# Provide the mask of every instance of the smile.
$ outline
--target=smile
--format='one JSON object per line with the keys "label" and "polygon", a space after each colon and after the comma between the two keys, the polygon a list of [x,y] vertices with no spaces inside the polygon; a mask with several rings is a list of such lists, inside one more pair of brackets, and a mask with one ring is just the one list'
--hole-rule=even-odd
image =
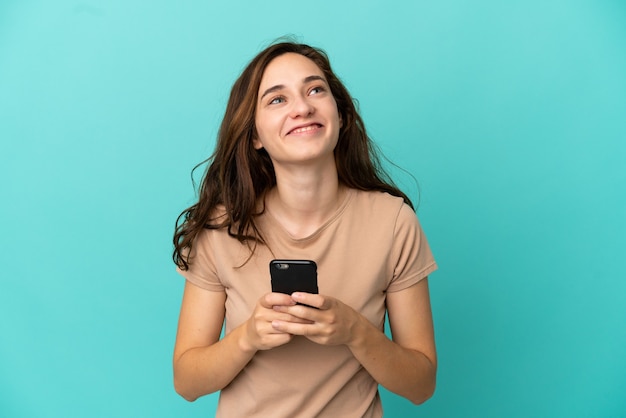
{"label": "smile", "polygon": [[312,124],[310,125],[298,127],[288,132],[290,133],[287,134],[295,134],[306,133],[314,131],[319,129],[323,125],[317,124]]}

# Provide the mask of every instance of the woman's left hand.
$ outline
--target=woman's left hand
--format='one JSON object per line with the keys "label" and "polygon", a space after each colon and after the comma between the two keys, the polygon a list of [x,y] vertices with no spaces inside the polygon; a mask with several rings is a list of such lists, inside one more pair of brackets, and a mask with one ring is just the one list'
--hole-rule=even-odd
{"label": "woman's left hand", "polygon": [[328,296],[297,292],[291,295],[292,300],[305,305],[278,306],[274,304],[272,309],[290,314],[271,320],[271,326],[276,330],[294,335],[301,335],[316,343],[324,345],[345,345],[375,380],[385,388],[406,398],[417,404],[422,403],[432,395],[435,386],[437,363],[428,286],[428,280],[424,279],[418,283],[400,291],[388,293],[386,297],[389,325],[394,340],[389,339],[384,332],[376,327],[364,316],[339,300]]}
{"label": "woman's left hand", "polygon": [[291,295],[294,301],[304,305],[284,306],[274,306],[275,310],[309,321],[311,323],[299,323],[276,320],[272,321],[272,325],[276,330],[294,335],[301,335],[316,343],[323,345],[350,345],[356,335],[355,330],[364,317],[346,304],[334,298],[324,295],[296,292]]}

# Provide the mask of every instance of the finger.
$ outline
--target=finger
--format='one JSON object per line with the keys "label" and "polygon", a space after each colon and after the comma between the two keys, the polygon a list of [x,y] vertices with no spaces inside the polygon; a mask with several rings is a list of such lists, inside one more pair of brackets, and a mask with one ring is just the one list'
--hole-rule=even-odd
{"label": "finger", "polygon": [[301,323],[305,324],[312,323],[315,321],[296,315],[294,315],[288,311],[296,307],[274,306],[273,308],[277,313],[280,312],[280,315],[275,316],[272,320],[277,320],[286,322],[297,323]]}
{"label": "finger", "polygon": [[[317,308],[299,304],[294,306],[275,306],[274,310],[290,315],[290,318],[294,318],[286,322],[298,323],[305,324],[309,324],[317,322],[323,320],[323,312]],[[285,318],[280,318],[281,321]]]}
{"label": "finger", "polygon": [[291,296],[286,294],[281,293],[277,293],[271,292],[273,293],[268,293],[261,297],[260,302],[261,306],[265,308],[270,309],[274,306],[278,305],[285,306],[292,306],[296,303]]}
{"label": "finger", "polygon": [[295,292],[290,296],[295,302],[299,303],[320,309],[329,309],[331,305],[332,298],[325,296],[317,294],[306,293],[302,292]]}
{"label": "finger", "polygon": [[286,321],[278,320],[274,320],[271,324],[274,329],[278,332],[287,333],[293,335],[297,335],[306,336],[314,334],[314,329],[311,329],[316,326],[311,323],[298,323]]}

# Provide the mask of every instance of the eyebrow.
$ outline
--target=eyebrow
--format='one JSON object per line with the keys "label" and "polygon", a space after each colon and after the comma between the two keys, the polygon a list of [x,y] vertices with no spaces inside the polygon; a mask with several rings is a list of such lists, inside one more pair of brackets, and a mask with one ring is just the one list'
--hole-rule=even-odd
{"label": "eyebrow", "polygon": [[[271,87],[265,90],[261,96],[260,99],[262,99],[267,95],[285,88],[285,86],[281,84],[279,84]],[[327,84],[326,80],[321,76],[317,75],[310,75],[303,79],[303,84],[306,84],[313,81],[323,81]]]}

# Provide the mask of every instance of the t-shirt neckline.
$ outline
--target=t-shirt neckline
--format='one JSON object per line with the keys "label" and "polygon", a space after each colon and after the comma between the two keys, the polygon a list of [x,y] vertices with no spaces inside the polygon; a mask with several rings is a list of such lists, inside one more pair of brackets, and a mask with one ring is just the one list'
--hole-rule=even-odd
{"label": "t-shirt neckline", "polygon": [[345,188],[346,192],[341,203],[337,208],[319,228],[307,236],[300,238],[295,238],[292,234],[288,232],[272,213],[270,208],[266,206],[265,211],[270,222],[275,225],[283,236],[293,242],[302,242],[313,239],[337,220],[342,214],[348,206],[356,192],[356,190],[351,188]]}

